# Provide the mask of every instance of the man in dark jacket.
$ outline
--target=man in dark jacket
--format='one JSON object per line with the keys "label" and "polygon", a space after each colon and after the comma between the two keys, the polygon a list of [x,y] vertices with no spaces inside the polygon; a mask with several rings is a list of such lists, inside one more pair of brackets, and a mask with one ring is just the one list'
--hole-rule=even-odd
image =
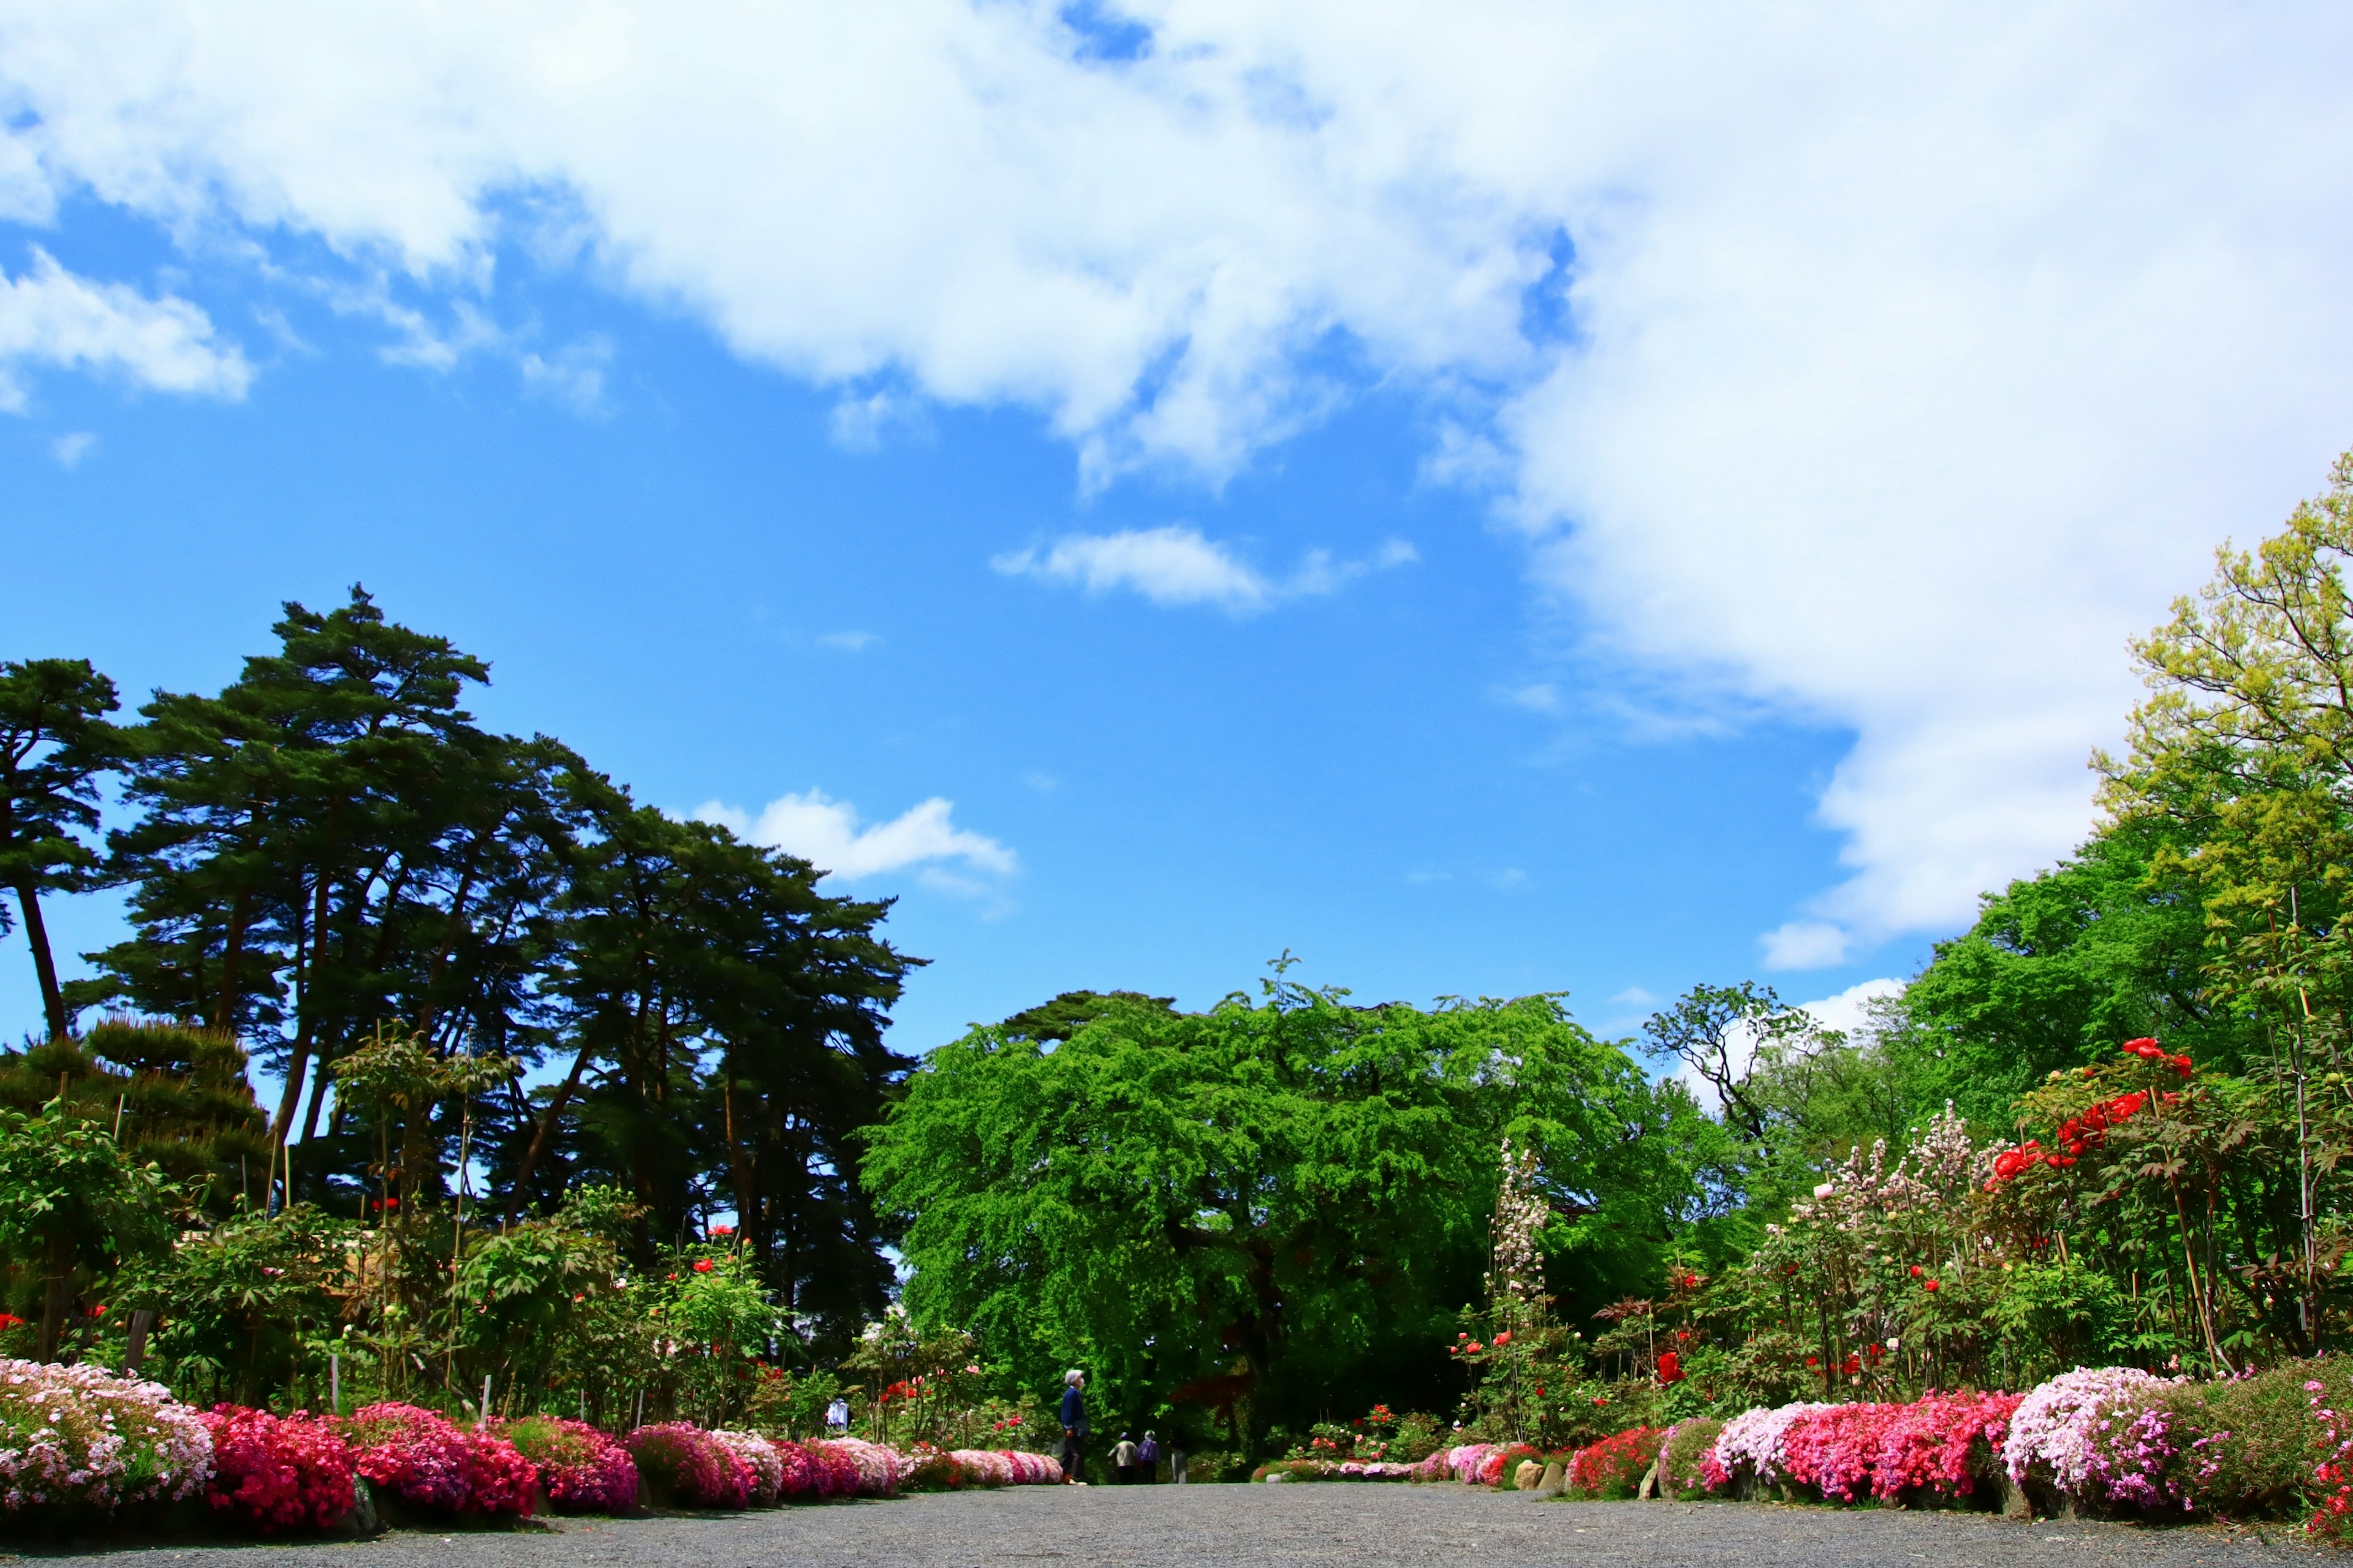
{"label": "man in dark jacket", "polygon": [[1081,1442],[1088,1431],[1082,1393],[1084,1379],[1082,1371],[1074,1369],[1065,1373],[1065,1387],[1060,1400],[1060,1419],[1064,1433],[1060,1460],[1066,1482],[1081,1483]]}

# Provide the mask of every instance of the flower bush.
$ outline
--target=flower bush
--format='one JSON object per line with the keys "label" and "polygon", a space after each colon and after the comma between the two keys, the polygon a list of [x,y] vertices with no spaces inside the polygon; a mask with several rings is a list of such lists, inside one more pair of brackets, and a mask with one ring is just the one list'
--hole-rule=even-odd
{"label": "flower bush", "polygon": [[814,1500],[819,1496],[820,1468],[815,1457],[802,1445],[787,1440],[772,1440],[771,1446],[777,1455],[780,1468],[780,1498],[787,1500]]}
{"label": "flower bush", "polygon": [[773,1506],[780,1500],[784,1482],[784,1466],[781,1457],[771,1441],[754,1433],[724,1429],[713,1429],[709,1436],[733,1453],[752,1472],[751,1503],[760,1507]]}
{"label": "flower bush", "polygon": [[1802,1402],[1776,1407],[1750,1409],[1726,1423],[1704,1467],[1709,1489],[1718,1489],[1736,1480],[1750,1479],[1766,1486],[1782,1479],[1786,1458],[1782,1444],[1791,1425],[1809,1413],[1830,1408],[1822,1404]]}
{"label": "flower bush", "polygon": [[1666,1499],[1700,1495],[1710,1489],[1705,1481],[1704,1469],[1724,1425],[1713,1417],[1701,1416],[1680,1421],[1666,1429],[1659,1448],[1658,1496]]}
{"label": "flower bush", "polygon": [[728,1510],[743,1509],[749,1501],[755,1480],[750,1466],[725,1445],[700,1428],[682,1423],[667,1423],[638,1427],[624,1440],[643,1478],[669,1500],[691,1507]]}
{"label": "flower bush", "polygon": [[2072,1496],[2085,1496],[2089,1489],[2090,1441],[2105,1406],[2164,1382],[2152,1374],[2136,1368],[2111,1367],[2072,1371],[2042,1384],[2027,1394],[2012,1415],[2003,1451],[2004,1463],[2012,1480],[2023,1484],[2031,1477]]}
{"label": "flower bush", "polygon": [[818,1446],[843,1454],[854,1468],[855,1480],[851,1489],[852,1495],[881,1497],[896,1495],[901,1458],[896,1450],[881,1445],[845,1436]]}
{"label": "flower bush", "polygon": [[1251,1475],[1252,1481],[1264,1481],[1278,1475],[1292,1482],[1399,1481],[1410,1479],[1414,1467],[1401,1462],[1355,1459],[1336,1460],[1309,1458],[1276,1461],[1259,1467]]}
{"label": "flower bush", "polygon": [[1624,1499],[1634,1496],[1643,1474],[1657,1458],[1664,1430],[1637,1426],[1577,1450],[1567,1468],[1567,1482],[1571,1490],[1583,1497]]}
{"label": "flower bush", "polygon": [[815,1471],[814,1495],[820,1498],[846,1497],[859,1495],[862,1477],[858,1464],[839,1442],[816,1442],[807,1446]]}
{"label": "flower bush", "polygon": [[1493,1447],[1482,1461],[1475,1474],[1476,1483],[1492,1488],[1501,1487],[1520,1463],[1527,1459],[1540,1457],[1540,1451],[1528,1444],[1510,1444]]}
{"label": "flower bush", "polygon": [[542,1415],[509,1423],[499,1433],[537,1468],[538,1479],[554,1509],[565,1513],[628,1513],[636,1508],[639,1477],[635,1461],[623,1447],[599,1429],[575,1420]]}
{"label": "flower bush", "polygon": [[1882,1424],[1873,1478],[1873,1494],[1884,1500],[1920,1490],[1950,1500],[1973,1495],[1978,1480],[1995,1475],[2021,1396],[1999,1393],[1933,1394],[1911,1405],[1890,1407],[1893,1413]]}
{"label": "flower bush", "polygon": [[284,1529],[329,1528],[348,1517],[355,1502],[355,1455],[332,1424],[301,1412],[282,1418],[264,1411],[222,1404],[200,1417],[209,1436],[213,1464],[206,1499],[212,1508],[268,1536]]}
{"label": "flower bush", "polygon": [[537,1472],[533,1464],[502,1438],[460,1429],[439,1414],[406,1404],[388,1402],[362,1408],[338,1427],[355,1453],[358,1473],[402,1502],[435,1510],[495,1516],[527,1516],[533,1511]]}
{"label": "flower bush", "polygon": [[117,1377],[98,1367],[0,1360],[0,1510],[13,1515],[28,1510],[77,1507],[110,1510],[132,1502],[186,1500],[205,1487],[213,1470],[211,1438],[202,1419],[157,1384]]}

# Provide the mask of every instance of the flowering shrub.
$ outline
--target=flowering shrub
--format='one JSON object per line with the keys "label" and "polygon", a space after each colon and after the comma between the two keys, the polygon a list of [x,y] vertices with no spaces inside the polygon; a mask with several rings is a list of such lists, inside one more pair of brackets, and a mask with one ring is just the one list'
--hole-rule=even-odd
{"label": "flowering shrub", "polygon": [[934,1491],[957,1489],[966,1482],[955,1454],[928,1443],[918,1443],[905,1453],[901,1479],[902,1489],[911,1491]]}
{"label": "flowering shrub", "polygon": [[1710,1489],[1704,1479],[1704,1467],[1712,1453],[1724,1424],[1711,1417],[1694,1417],[1672,1425],[1662,1438],[1659,1452],[1658,1496],[1668,1499],[1701,1494]]}
{"label": "flowering shrub", "polygon": [[1891,1407],[1894,1413],[1882,1424],[1879,1448],[1874,1459],[1873,1489],[1881,1500],[1894,1500],[1907,1491],[1925,1490],[1948,1499],[1970,1496],[1979,1477],[1991,1475],[2000,1457],[2021,1395],[1992,1394],[1932,1394],[1914,1404]]}
{"label": "flowering shrub", "polygon": [[1466,1484],[1479,1484],[1481,1474],[1489,1458],[1499,1451],[1494,1445],[1475,1443],[1438,1449],[1410,1468],[1409,1479],[1419,1481],[1457,1480]]}
{"label": "flowering shrub", "polygon": [[1861,1403],[1816,1406],[1788,1424],[1782,1435],[1780,1468],[1792,1483],[1815,1489],[1826,1500],[1852,1503],[1869,1494],[1882,1444],[1907,1406]]}
{"label": "flowering shrub", "polygon": [[437,1413],[402,1403],[384,1403],[363,1408],[341,1425],[341,1431],[357,1456],[357,1472],[403,1502],[447,1512],[526,1516],[533,1510],[536,1471],[531,1462],[502,1438],[462,1430]]}
{"label": "flowering shrub", "polygon": [[1822,1404],[1803,1402],[1777,1407],[1753,1409],[1733,1418],[1723,1428],[1704,1466],[1708,1489],[1715,1490],[1736,1479],[1748,1479],[1770,1486],[1782,1479],[1786,1459],[1782,1445],[1790,1426],[1808,1413],[1830,1408]]}
{"label": "flowering shrub", "polygon": [[781,1499],[784,1479],[784,1466],[781,1457],[770,1440],[749,1432],[714,1429],[709,1435],[733,1453],[752,1470],[751,1502],[756,1506],[774,1506]]}
{"label": "flowering shrub", "polygon": [[1621,1432],[1577,1451],[1567,1470],[1569,1488],[1581,1496],[1599,1498],[1629,1498],[1634,1495],[1641,1477],[1658,1455],[1660,1441],[1666,1435],[1661,1429],[1640,1426]]}
{"label": "flowering shrub", "polygon": [[818,1445],[822,1448],[841,1453],[852,1465],[855,1478],[849,1491],[856,1496],[890,1497],[897,1491],[901,1458],[893,1448],[855,1438],[847,1437]]}
{"label": "flowering shrub", "polygon": [[817,1477],[813,1494],[820,1499],[860,1495],[861,1475],[858,1463],[845,1449],[841,1442],[816,1442],[807,1446]]}
{"label": "flowering shrub", "polygon": [[213,1468],[210,1436],[196,1413],[174,1402],[162,1384],[116,1377],[100,1368],[0,1360],[0,1510],[11,1514],[36,1508],[79,1506],[105,1510],[149,1500],[186,1500],[204,1487]]}
{"label": "flowering shrub", "polygon": [[1527,1444],[1512,1444],[1493,1447],[1482,1461],[1475,1474],[1476,1483],[1492,1488],[1501,1487],[1521,1461],[1539,1457],[1539,1450]]}
{"label": "flowering shrub", "polygon": [[1277,1461],[1261,1467],[1251,1474],[1252,1481],[1262,1481],[1278,1475],[1290,1481],[1308,1482],[1373,1481],[1407,1480],[1415,1468],[1400,1462],[1368,1460],[1332,1460],[1309,1458]]}
{"label": "flowering shrub", "polygon": [[797,1443],[785,1440],[772,1440],[771,1446],[778,1457],[780,1470],[780,1499],[812,1500],[819,1496],[820,1470],[818,1461],[808,1449]]}
{"label": "flowering shrub", "polygon": [[499,1434],[536,1468],[539,1480],[554,1510],[569,1513],[627,1513],[635,1509],[638,1487],[638,1469],[628,1451],[599,1429],[577,1421],[543,1415],[503,1425]]}
{"label": "flowering shrub", "polygon": [[200,1417],[209,1436],[214,1466],[207,1498],[211,1507],[269,1536],[282,1529],[327,1528],[348,1516],[355,1501],[355,1456],[331,1424],[301,1412],[283,1419],[265,1411],[222,1405]]}
{"label": "flowering shrub", "polygon": [[645,1479],[672,1500],[691,1507],[733,1510],[747,1506],[755,1480],[750,1465],[710,1434],[685,1423],[667,1423],[639,1427],[627,1435],[626,1445]]}
{"label": "flowering shrub", "polygon": [[2073,1496],[2086,1495],[2089,1479],[2089,1439],[2105,1405],[2163,1382],[2147,1372],[2132,1368],[2113,1367],[2070,1372],[2040,1385],[2027,1394],[2011,1417],[2002,1455],[2011,1480],[2023,1483],[2031,1476]]}

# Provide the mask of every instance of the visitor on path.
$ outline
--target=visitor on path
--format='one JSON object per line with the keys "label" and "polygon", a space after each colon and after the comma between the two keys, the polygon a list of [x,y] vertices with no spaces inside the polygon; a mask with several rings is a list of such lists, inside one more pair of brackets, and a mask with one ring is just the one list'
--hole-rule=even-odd
{"label": "visitor on path", "polygon": [[1143,1484],[1157,1484],[1161,1449],[1155,1432],[1147,1429],[1136,1449],[1136,1479]]}
{"label": "visitor on path", "polygon": [[829,1431],[838,1436],[847,1435],[849,1420],[849,1411],[845,1398],[837,1395],[826,1409],[825,1423]]}
{"label": "visitor on path", "polygon": [[1064,1435],[1060,1460],[1066,1483],[1082,1484],[1081,1447],[1087,1426],[1082,1393],[1084,1379],[1082,1372],[1073,1369],[1065,1373],[1065,1387],[1061,1396],[1060,1417]]}
{"label": "visitor on path", "polygon": [[1169,1455],[1172,1484],[1188,1484],[1187,1468],[1187,1458],[1186,1450],[1181,1447],[1181,1440],[1173,1440],[1169,1449]]}
{"label": "visitor on path", "polygon": [[1136,1478],[1138,1447],[1126,1433],[1123,1432],[1112,1453],[1115,1484],[1134,1484]]}

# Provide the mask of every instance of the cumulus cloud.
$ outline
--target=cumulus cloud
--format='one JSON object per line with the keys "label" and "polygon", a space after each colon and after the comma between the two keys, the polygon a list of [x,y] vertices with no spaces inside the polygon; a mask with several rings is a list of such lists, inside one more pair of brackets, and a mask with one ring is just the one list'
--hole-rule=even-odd
{"label": "cumulus cloud", "polygon": [[786,851],[810,861],[824,874],[851,880],[916,867],[929,885],[955,891],[975,890],[985,885],[944,869],[951,864],[994,875],[1008,875],[1018,869],[1016,853],[997,840],[954,826],[952,802],[935,796],[889,820],[864,826],[855,806],[813,789],[802,794],[786,794],[770,802],[755,815],[714,800],[693,811],[693,819],[722,824],[749,842]]}
{"label": "cumulus cloud", "polygon": [[[408,352],[429,357],[464,341],[454,302],[492,287],[491,258],[519,234],[619,290],[700,318],[737,353],[845,389],[886,380],[930,400],[1026,405],[1075,445],[1087,485],[1148,463],[1220,479],[1345,395],[1334,363],[1435,395],[1445,412],[1424,473],[1501,496],[1542,591],[1577,607],[1597,658],[1742,711],[1757,705],[1851,731],[1855,744],[1820,798],[1849,871],[1770,940],[1784,963],[1968,919],[1975,892],[2063,851],[2090,820],[2084,752],[2114,732],[2134,689],[2120,643],[2199,576],[2218,536],[2265,529],[2353,434],[2353,99],[2341,90],[2353,15],[2339,5],[1825,5],[1631,9],[1588,2],[1135,0],[1136,58],[1101,59],[1049,0],[692,12],[639,3],[425,8],[25,0],[0,20],[0,209],[37,220],[92,197],[187,233],[224,226],[263,249],[292,234],[445,297]],[[1211,541],[1159,529],[1027,552],[1020,571],[1232,610],[1261,607],[1280,584]],[[836,438],[861,437],[854,397]]]}
{"label": "cumulus cloud", "polygon": [[[237,345],[218,342],[207,314],[188,301],[173,297],[149,298],[124,285],[94,281],[67,270],[46,251],[35,247],[29,266],[12,279],[0,272],[0,409],[22,410],[28,395],[20,375],[27,366],[41,365],[121,374],[138,384],[162,392],[241,398],[250,380],[251,369]],[[86,446],[69,459],[61,444],[58,458],[69,468]]]}

